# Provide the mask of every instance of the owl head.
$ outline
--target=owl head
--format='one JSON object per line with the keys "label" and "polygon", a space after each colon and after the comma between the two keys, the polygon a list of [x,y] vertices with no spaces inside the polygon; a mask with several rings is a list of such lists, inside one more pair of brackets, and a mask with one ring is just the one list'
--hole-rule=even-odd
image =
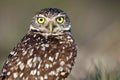
{"label": "owl head", "polygon": [[37,13],[36,14],[32,19],[30,27],[30,31],[33,30],[44,33],[56,33],[66,31],[70,31],[71,25],[70,20],[66,13],[63,11],[59,9],[55,8],[46,8],[41,10]]}

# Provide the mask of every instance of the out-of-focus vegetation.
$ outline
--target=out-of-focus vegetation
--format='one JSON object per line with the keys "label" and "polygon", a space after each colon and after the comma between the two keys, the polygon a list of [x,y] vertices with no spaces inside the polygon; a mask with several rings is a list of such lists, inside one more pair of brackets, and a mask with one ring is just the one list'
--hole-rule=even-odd
{"label": "out-of-focus vegetation", "polygon": [[[0,64],[1,62],[0,66],[1,68],[6,59],[9,53],[13,48],[27,32],[32,16],[38,11],[43,8],[50,7],[54,7],[59,8],[63,10],[67,13],[71,20],[72,24],[72,32],[77,42],[79,48],[78,55],[76,61],[76,63],[68,80],[81,80],[79,79],[86,80],[91,80],[87,78],[89,78],[92,76],[96,78],[96,80],[105,80],[103,76],[104,76],[107,80],[109,76],[109,80],[118,80],[119,74],[117,75],[114,74],[120,73],[118,68],[120,63],[120,2],[118,1],[97,0],[91,1],[93,0],[41,0],[23,0],[25,1],[19,0],[1,0],[0,3]],[[106,75],[102,74],[105,72],[106,74],[110,74],[111,75]]]}

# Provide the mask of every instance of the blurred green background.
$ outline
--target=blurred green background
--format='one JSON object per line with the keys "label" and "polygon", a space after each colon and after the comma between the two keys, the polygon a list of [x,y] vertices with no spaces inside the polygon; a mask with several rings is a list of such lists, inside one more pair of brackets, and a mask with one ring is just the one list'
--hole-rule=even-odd
{"label": "blurred green background", "polygon": [[67,79],[70,80],[78,80],[83,79],[85,78],[87,74],[94,72],[93,65],[97,65],[100,63],[99,62],[103,64],[104,65],[99,67],[105,68],[107,72],[111,72],[116,69],[116,67],[120,62],[120,3],[119,1],[105,0],[58,0],[0,0],[0,64],[0,68],[2,68],[3,64],[5,61],[9,53],[13,48],[20,40],[26,34],[29,27],[30,21],[34,14],[38,11],[43,8],[52,7],[59,8],[63,10],[67,13],[71,20],[72,24],[72,32],[77,42],[79,48],[78,55],[76,61],[76,63],[72,71],[71,76]]}

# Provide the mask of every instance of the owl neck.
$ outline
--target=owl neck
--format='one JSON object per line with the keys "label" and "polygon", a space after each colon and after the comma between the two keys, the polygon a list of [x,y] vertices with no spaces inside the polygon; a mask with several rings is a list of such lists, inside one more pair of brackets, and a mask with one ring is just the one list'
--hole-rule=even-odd
{"label": "owl neck", "polygon": [[68,35],[72,35],[70,33],[71,31],[70,30],[68,31],[69,30],[60,32],[54,33],[45,33],[41,31],[33,30],[31,30],[27,33],[30,34],[38,34],[46,37],[47,38],[49,36],[62,36],[63,34],[63,36],[67,34]]}

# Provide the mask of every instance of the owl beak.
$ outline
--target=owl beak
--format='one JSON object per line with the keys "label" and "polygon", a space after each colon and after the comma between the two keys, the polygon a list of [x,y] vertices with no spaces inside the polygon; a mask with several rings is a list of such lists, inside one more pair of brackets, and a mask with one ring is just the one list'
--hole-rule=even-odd
{"label": "owl beak", "polygon": [[51,32],[53,32],[53,22],[49,22],[48,26],[48,30]]}

